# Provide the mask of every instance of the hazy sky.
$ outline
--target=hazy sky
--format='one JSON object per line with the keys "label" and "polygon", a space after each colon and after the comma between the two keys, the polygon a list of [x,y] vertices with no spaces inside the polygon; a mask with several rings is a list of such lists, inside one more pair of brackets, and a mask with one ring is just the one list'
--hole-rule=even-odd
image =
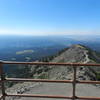
{"label": "hazy sky", "polygon": [[25,35],[29,34],[36,35],[48,35],[65,34],[63,35],[70,34],[100,34],[100,0],[0,0],[0,34],[20,34]]}

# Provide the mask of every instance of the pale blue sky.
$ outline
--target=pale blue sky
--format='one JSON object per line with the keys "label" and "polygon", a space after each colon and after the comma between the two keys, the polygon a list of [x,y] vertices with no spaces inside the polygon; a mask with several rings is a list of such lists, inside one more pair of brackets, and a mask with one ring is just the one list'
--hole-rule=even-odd
{"label": "pale blue sky", "polygon": [[92,33],[100,34],[100,0],[0,0],[0,34],[22,34],[22,35],[26,34],[39,35],[50,35],[55,34],[53,35],[64,34],[64,35],[71,34],[94,34]]}

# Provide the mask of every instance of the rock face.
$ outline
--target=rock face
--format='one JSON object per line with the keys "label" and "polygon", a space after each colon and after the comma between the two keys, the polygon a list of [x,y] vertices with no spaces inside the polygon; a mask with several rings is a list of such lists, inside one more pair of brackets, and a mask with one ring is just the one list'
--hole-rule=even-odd
{"label": "rock face", "polygon": [[85,52],[87,52],[85,48],[79,45],[74,45],[69,48],[64,52],[55,58],[54,59],[53,61],[56,62],[84,62],[86,56]]}
{"label": "rock face", "polygon": [[[52,62],[64,62],[69,63],[67,62],[77,63],[75,62],[80,63],[95,63],[92,59],[88,58],[93,55],[89,55],[89,51],[90,52],[86,47],[79,45],[73,45],[64,52],[52,60]],[[65,66],[61,66],[59,67],[55,66],[50,68],[52,69],[49,71],[49,78],[60,79],[72,79],[73,75],[72,73],[73,71],[72,67],[68,66],[64,67]],[[97,68],[95,67],[96,68],[88,67],[81,66],[77,68],[77,79],[82,80],[96,80],[96,74]]]}

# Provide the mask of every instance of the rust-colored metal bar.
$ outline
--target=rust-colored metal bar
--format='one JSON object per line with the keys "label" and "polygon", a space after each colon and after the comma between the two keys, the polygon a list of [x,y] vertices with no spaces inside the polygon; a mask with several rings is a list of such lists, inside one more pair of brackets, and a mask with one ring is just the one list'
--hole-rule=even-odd
{"label": "rust-colored metal bar", "polygon": [[14,96],[25,97],[29,97],[42,98],[52,98],[65,99],[72,99],[73,97],[64,96],[56,95],[39,95],[35,94],[37,95],[29,94],[7,94],[7,96]]}
{"label": "rust-colored metal bar", "polygon": [[1,62],[0,64],[0,70],[1,82],[1,87],[2,95],[2,99],[5,100],[5,94],[6,96],[5,92],[5,88],[4,83],[5,78],[3,70],[3,66]]}
{"label": "rust-colored metal bar", "polygon": [[100,64],[90,64],[76,63],[61,63],[47,62],[18,62],[6,61],[1,62],[4,64],[25,64],[29,65],[27,64],[32,65],[52,65],[65,66],[71,66],[75,67],[80,66],[92,66],[90,67],[95,66],[96,66],[100,67]]}
{"label": "rust-colored metal bar", "polygon": [[50,82],[55,83],[72,83],[74,81],[70,80],[54,80],[42,79],[28,79],[16,78],[7,78],[3,81],[9,81],[22,82],[47,82],[52,83]]}
{"label": "rust-colored metal bar", "polygon": [[77,97],[76,98],[76,99],[83,100],[100,100],[100,97],[83,97],[79,96]]}
{"label": "rust-colored metal bar", "polygon": [[[14,96],[25,97],[29,97],[42,98],[52,98],[65,99],[73,99],[73,97],[66,96],[54,95],[40,95],[26,94],[8,94],[5,96]],[[100,98],[98,97],[88,97],[76,96],[75,99],[79,100],[77,99],[82,100],[100,100]]]}
{"label": "rust-colored metal bar", "polygon": [[[5,78],[4,82],[10,81],[21,82],[44,82],[57,83],[73,83],[73,80],[55,80],[41,79],[28,79],[24,78],[26,79],[18,78]],[[76,83],[81,84],[100,84],[100,81],[76,81]],[[0,82],[2,82],[1,79]]]}
{"label": "rust-colored metal bar", "polygon": [[100,81],[77,81],[77,83],[82,84],[100,84]]}
{"label": "rust-colored metal bar", "polygon": [[[73,80],[55,80],[41,79],[28,79],[24,78],[26,79],[18,78],[7,78],[4,80],[5,82],[9,81],[22,82],[48,82],[53,83],[51,82],[56,83],[73,83]],[[100,81],[76,81],[76,83],[81,84],[100,84]],[[0,82],[2,82],[1,79]]]}
{"label": "rust-colored metal bar", "polygon": [[75,100],[76,96],[75,91],[76,93],[76,67],[73,67],[73,84],[72,82],[73,86],[73,99],[71,100]]}

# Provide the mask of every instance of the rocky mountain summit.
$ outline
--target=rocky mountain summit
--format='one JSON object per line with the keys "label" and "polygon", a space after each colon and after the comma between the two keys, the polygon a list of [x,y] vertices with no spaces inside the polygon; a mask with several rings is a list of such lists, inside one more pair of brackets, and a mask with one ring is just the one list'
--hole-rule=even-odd
{"label": "rocky mountain summit", "polygon": [[[69,63],[67,62],[74,63],[99,63],[100,59],[99,61],[100,57],[97,54],[97,53],[86,47],[81,45],[72,45],[72,46],[63,50],[55,55],[52,60],[49,61],[51,62],[55,62],[59,63],[62,62]],[[31,68],[32,77],[35,78],[48,79],[52,79],[71,80],[73,77],[73,71],[72,66],[43,66],[29,65]],[[100,68],[96,67],[87,67],[81,66],[77,68],[77,79],[80,80],[98,80],[99,74],[97,73],[100,73]],[[20,83],[15,85],[10,88],[7,89],[7,92],[19,94],[17,93],[24,93],[31,90],[32,88],[40,86],[41,84],[44,85],[41,83],[35,83],[27,82],[29,83],[25,82],[24,83]],[[11,99],[14,100],[15,100],[15,98]],[[8,99],[9,100],[12,98]]]}
{"label": "rocky mountain summit", "polygon": [[[67,62],[72,63],[98,63],[94,61],[96,61],[96,57],[97,57],[96,53],[88,48],[84,46],[80,45],[74,45],[72,46],[58,56],[53,59],[52,62],[63,62],[67,63],[65,62],[69,63]],[[49,72],[49,74],[50,78],[63,79],[72,79],[72,74],[73,76],[72,71],[73,71],[71,66],[61,67],[57,67],[55,66],[54,68],[53,66]],[[96,80],[96,75],[97,71],[100,71],[100,68],[96,67],[95,68],[91,67],[87,67],[81,66],[77,68],[77,79],[82,80]],[[94,54],[94,52],[95,53],[95,57]]]}

